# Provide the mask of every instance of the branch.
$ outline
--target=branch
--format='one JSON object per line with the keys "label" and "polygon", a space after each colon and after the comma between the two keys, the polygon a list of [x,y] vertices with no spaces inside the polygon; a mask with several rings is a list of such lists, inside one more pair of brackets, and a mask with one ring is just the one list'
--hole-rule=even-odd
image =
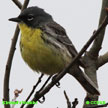
{"label": "branch", "polygon": [[[9,85],[10,73],[12,62],[14,54],[16,48],[15,48],[18,36],[19,32],[19,29],[17,25],[14,36],[12,40],[11,46],[8,58],[5,71],[4,84],[4,99],[2,100],[7,101],[9,101]],[[5,107],[6,108],[10,108],[10,107],[9,103],[8,105],[4,105]]]}
{"label": "branch", "polygon": [[[8,58],[6,65],[5,73],[4,80],[4,96],[3,100],[5,101],[9,101],[9,85],[10,73],[12,62],[14,54],[16,48],[15,48],[19,33],[19,29],[17,24],[16,28],[12,41],[9,53]],[[29,2],[29,0],[25,0],[23,5],[22,10],[27,7],[27,6]],[[4,107],[6,108],[10,108],[10,107],[9,103],[7,106],[5,103]]]}
{"label": "branch", "polygon": [[[96,85],[98,88],[97,74],[96,70],[97,72],[97,61],[100,49],[101,49],[102,44],[105,32],[105,27],[98,35],[98,36],[95,40],[91,48],[86,54],[87,55],[85,55],[83,60],[85,61],[85,64],[87,64],[87,68],[85,68],[85,72],[88,76]],[[106,7],[107,7],[108,7],[108,0],[102,0],[102,6],[100,18],[99,23],[99,27],[103,21],[106,14],[105,9],[106,8],[106,10],[108,15],[108,9]],[[88,101],[88,100],[92,101],[90,100],[97,101],[99,97],[97,96],[92,96],[92,95],[87,93],[87,94],[84,101]],[[86,108],[88,105],[85,104],[85,102],[84,103],[84,104],[83,108]]]}
{"label": "branch", "polygon": [[65,90],[64,89],[64,94],[67,101],[67,108],[71,108],[71,102],[70,102]]}
{"label": "branch", "polygon": [[[41,74],[41,75],[38,80],[36,84],[34,85],[32,90],[29,95],[25,101],[26,103],[28,101],[34,92],[36,88],[39,84],[40,83],[42,78],[44,74]],[[22,104],[21,108],[23,108],[25,104]]]}
{"label": "branch", "polygon": [[[98,57],[98,54],[101,48],[104,36],[105,32],[105,28],[104,28],[99,35],[95,40],[89,52],[90,54],[91,52],[91,55],[95,56],[93,57]],[[99,25],[100,27],[100,25],[104,19],[106,15],[105,8],[108,7],[108,0],[102,0],[102,7],[100,16]]]}
{"label": "branch", "polygon": [[67,108],[76,108],[76,107],[78,103],[78,99],[76,97],[75,100],[72,102],[73,106],[71,104],[71,102],[70,102],[68,97],[65,91],[64,90],[64,94],[67,101]]}
{"label": "branch", "polygon": [[39,91],[43,90],[46,85],[50,79],[51,79],[52,75],[50,75],[43,85],[40,89]]}
{"label": "branch", "polygon": [[27,8],[28,5],[30,0],[25,0],[23,5],[21,9],[22,12],[25,8]]}
{"label": "branch", "polygon": [[72,108],[76,108],[76,107],[78,103],[78,99],[76,97],[75,100],[71,103],[73,104]]}
{"label": "branch", "polygon": [[108,52],[106,53],[104,55],[100,56],[99,55],[97,67],[98,68],[102,66],[107,63],[108,63]]}
{"label": "branch", "polygon": [[[49,90],[62,78],[63,78],[63,77],[68,71],[78,60],[87,49],[93,41],[98,35],[106,26],[108,22],[108,16],[106,16],[103,22],[96,32],[95,32],[84,46],[76,57],[74,57],[72,61],[62,72],[58,73],[58,74],[51,83],[50,83],[41,91],[35,94],[34,99],[33,97],[32,101],[37,101],[43,96],[47,93],[48,93]],[[25,108],[31,108],[35,105],[31,104],[33,105],[29,105]]]}
{"label": "branch", "polygon": [[22,5],[20,1],[16,0],[12,0],[20,10],[22,7]]}

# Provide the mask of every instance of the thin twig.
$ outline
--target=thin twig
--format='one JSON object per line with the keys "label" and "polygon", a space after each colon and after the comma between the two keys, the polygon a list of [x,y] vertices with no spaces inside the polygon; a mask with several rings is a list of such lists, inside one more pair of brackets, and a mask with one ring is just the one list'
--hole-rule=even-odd
{"label": "thin twig", "polygon": [[108,63],[108,51],[107,53],[103,54],[105,55],[99,56],[98,61],[97,69],[98,68],[102,66],[107,63]]}
{"label": "thin twig", "polygon": [[52,75],[50,75],[43,85],[40,89],[39,92],[44,89],[44,88],[50,79],[51,79]]}
{"label": "thin twig", "polygon": [[22,7],[22,5],[20,1],[18,0],[12,0],[20,10]]}
{"label": "thin twig", "polygon": [[25,8],[27,8],[28,5],[30,0],[25,0],[23,5],[21,9],[22,12]]}
{"label": "thin twig", "polygon": [[71,103],[73,104],[72,108],[76,108],[76,107],[78,104],[78,99],[76,97],[75,100]]}
{"label": "thin twig", "polygon": [[[12,62],[14,54],[16,47],[15,49],[17,40],[18,39],[19,31],[18,25],[17,24],[16,28],[12,41],[9,53],[8,58],[6,65],[5,73],[4,80],[4,96],[3,100],[5,101],[9,101],[10,100],[9,97],[9,85],[10,73]],[[27,7],[27,6],[29,2],[29,0],[25,0],[23,5],[22,10]],[[9,103],[8,105],[4,104],[4,107],[6,108],[10,108],[10,107]]]}
{"label": "thin twig", "polygon": [[65,90],[64,89],[64,94],[67,101],[67,108],[71,108],[71,102],[69,100],[68,95],[67,95]]}
{"label": "thin twig", "polygon": [[[42,78],[44,75],[45,74],[41,74],[41,75],[38,80],[36,84],[34,85],[32,90],[29,95],[25,101],[26,103],[28,101],[34,92],[36,88],[39,84],[40,83]],[[23,108],[25,104],[22,104],[21,108]]]}
{"label": "thin twig", "polygon": [[[47,84],[50,79],[51,79],[52,75],[50,75],[47,79],[43,85],[37,93],[43,90],[44,88]],[[45,101],[45,97],[43,95],[42,100],[38,100],[38,102],[43,103]]]}
{"label": "thin twig", "polygon": [[[6,101],[9,101],[9,86],[10,72],[12,63],[13,57],[15,50],[15,48],[18,36],[19,32],[19,29],[17,25],[15,32],[14,37],[13,37],[11,46],[8,58],[6,66],[5,74],[4,81],[4,99],[2,100]],[[10,105],[9,104],[5,105],[4,103],[5,108],[10,108]]]}
{"label": "thin twig", "polygon": [[[61,72],[55,77],[55,80],[50,83],[41,91],[37,94],[35,94],[35,97],[31,100],[34,101],[38,101],[38,99],[39,99],[43,96],[57,83],[68,71],[78,60],[87,49],[89,46],[98,35],[101,31],[102,30],[105,28],[108,22],[108,16],[106,16],[103,22],[96,32],[95,32],[84,46],[76,57],[74,57],[71,63]],[[35,105],[31,104],[33,105],[29,105],[25,108],[31,108]]]}

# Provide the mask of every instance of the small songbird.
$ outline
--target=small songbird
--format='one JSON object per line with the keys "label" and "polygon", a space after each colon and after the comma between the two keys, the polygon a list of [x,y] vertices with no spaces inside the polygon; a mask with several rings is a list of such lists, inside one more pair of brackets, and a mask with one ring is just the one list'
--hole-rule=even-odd
{"label": "small songbird", "polygon": [[[69,38],[66,33],[65,29],[54,21],[51,15],[46,12],[42,9],[36,6],[32,7],[30,7],[26,9],[24,9],[18,17],[9,19],[11,21],[17,22],[21,31],[20,45],[20,49],[22,57],[27,64],[28,64],[31,69],[37,72],[41,72],[45,74],[52,75],[60,72],[72,61],[73,57],[74,57],[78,54],[74,46]],[[88,76],[84,73],[82,71],[79,66],[79,62],[78,62],[70,69],[68,73],[74,76],[79,82],[87,92],[93,95],[98,95],[100,94],[97,87],[95,85]]]}

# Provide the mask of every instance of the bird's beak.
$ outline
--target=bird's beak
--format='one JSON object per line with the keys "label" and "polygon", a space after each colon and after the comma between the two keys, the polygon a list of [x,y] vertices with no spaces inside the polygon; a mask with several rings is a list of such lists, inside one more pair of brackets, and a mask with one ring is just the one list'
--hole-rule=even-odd
{"label": "bird's beak", "polygon": [[10,18],[9,21],[18,22],[18,23],[21,22],[21,19],[17,17],[15,18]]}

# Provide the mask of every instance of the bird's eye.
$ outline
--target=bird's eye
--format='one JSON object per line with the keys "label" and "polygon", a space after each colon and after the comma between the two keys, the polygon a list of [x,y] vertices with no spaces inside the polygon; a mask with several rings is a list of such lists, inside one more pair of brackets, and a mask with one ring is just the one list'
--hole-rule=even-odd
{"label": "bird's eye", "polygon": [[28,21],[32,21],[34,18],[35,17],[31,14],[29,14],[27,18]]}

